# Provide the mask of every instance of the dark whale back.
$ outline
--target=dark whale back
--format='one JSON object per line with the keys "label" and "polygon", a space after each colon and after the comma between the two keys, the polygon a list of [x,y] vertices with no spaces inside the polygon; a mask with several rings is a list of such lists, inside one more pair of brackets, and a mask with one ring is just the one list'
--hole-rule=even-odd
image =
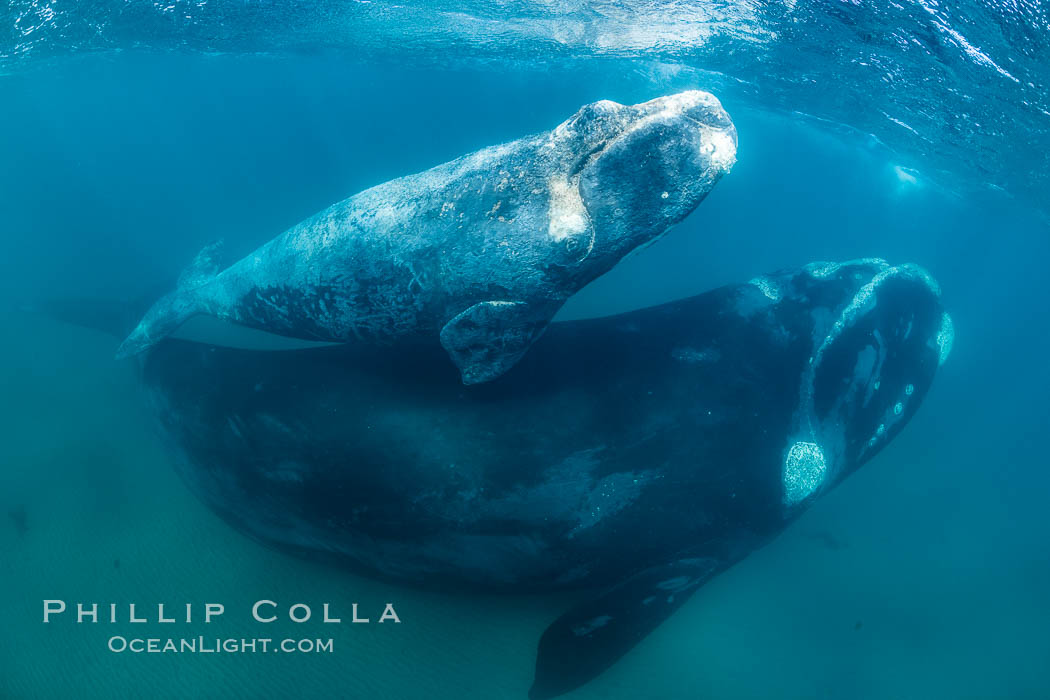
{"label": "dark whale back", "polygon": [[[613,580],[681,553],[739,538],[748,548],[778,533],[799,509],[785,506],[785,453],[798,427],[810,359],[861,289],[887,266],[863,261],[822,276],[805,271],[775,275],[763,283],[728,286],[690,299],[610,317],[554,324],[513,371],[488,384],[465,388],[437,344],[379,350],[342,347],[264,354],[168,340],[151,351],[142,369],[166,431],[183,454],[181,473],[200,496],[238,528],[279,548],[334,560],[371,574],[419,583],[542,588]],[[930,340],[942,315],[938,296],[924,280],[905,280],[879,291],[878,314],[867,314],[831,345],[812,380],[817,423],[826,422],[836,388],[846,391],[868,323],[882,330],[912,321],[915,343],[898,346],[883,382],[912,386],[907,419],[929,387],[938,352]],[[877,429],[875,408],[862,408],[846,425],[848,449],[833,460],[826,489],[885,444],[863,448]]]}

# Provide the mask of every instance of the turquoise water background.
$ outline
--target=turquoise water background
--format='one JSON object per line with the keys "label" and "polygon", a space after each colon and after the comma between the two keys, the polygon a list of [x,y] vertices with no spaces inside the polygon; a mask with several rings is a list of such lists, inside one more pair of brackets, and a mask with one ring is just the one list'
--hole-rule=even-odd
{"label": "turquoise water background", "polygon": [[[148,412],[132,366],[111,359],[118,339],[26,311],[39,298],[128,298],[177,273],[204,243],[224,236],[235,253],[244,253],[317,210],[367,186],[444,161],[476,148],[552,127],[585,102],[605,98],[631,103],[694,86],[720,95],[740,130],[739,162],[696,213],[655,246],[629,259],[572,300],[563,319],[652,304],[816,260],[877,256],[922,264],[939,280],[956,328],[955,348],[918,415],[890,446],[770,545],[709,584],[623,660],[572,698],[1044,698],[1050,694],[1050,561],[1046,441],[1050,431],[1046,262],[1050,254],[1045,191],[1029,185],[1043,158],[1041,131],[997,129],[979,143],[934,130],[922,149],[873,135],[860,102],[831,122],[802,102],[739,86],[748,74],[675,69],[662,62],[596,54],[572,63],[498,61],[498,46],[474,62],[462,62],[414,60],[320,48],[271,52],[210,52],[190,42],[183,50],[57,51],[36,62],[20,55],[0,78],[0,315],[4,330],[0,364],[0,698],[243,697],[524,698],[531,678],[536,641],[544,628],[578,596],[500,596],[436,594],[363,579],[271,551],[229,529],[182,486]],[[222,636],[260,636],[246,610],[258,598],[378,610],[393,601],[404,623],[397,625],[274,624],[265,636],[334,637],[333,655],[114,655],[105,640],[131,625],[40,624],[44,598],[108,602],[225,602]],[[212,632],[198,624],[174,628],[181,635]],[[953,64],[950,72],[962,82],[970,64]],[[930,110],[963,113],[933,98]]]}

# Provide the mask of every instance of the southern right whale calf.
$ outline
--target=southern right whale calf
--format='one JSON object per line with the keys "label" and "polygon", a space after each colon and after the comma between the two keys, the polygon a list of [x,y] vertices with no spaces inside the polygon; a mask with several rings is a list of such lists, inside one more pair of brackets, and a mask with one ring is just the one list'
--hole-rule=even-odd
{"label": "southern right whale calf", "polygon": [[503,373],[521,358],[568,297],[613,267],[627,253],[659,237],[693,210],[735,162],[736,130],[716,97],[701,91],[689,91],[630,106],[605,100],[584,106],[575,115],[551,131],[478,151],[427,171],[378,185],[336,204],[292,228],[222,271],[217,247],[205,248],[174,290],[159,300],[120,346],[118,358],[139,353],[170,334],[194,315],[208,315],[281,335],[320,341],[390,343],[395,340],[438,338],[468,384],[488,381]]}
{"label": "southern right whale calf", "polygon": [[437,345],[386,349],[350,345],[281,353],[248,352],[169,339],[154,346],[141,363],[142,375],[164,430],[179,451],[178,471],[196,494],[234,527],[276,547],[380,577],[422,585],[524,590],[588,587],[596,591],[553,622],[540,639],[531,698],[547,698],[572,690],[607,669],[706,582],[779,534],[812,503],[885,447],[914,416],[952,345],[952,327],[935,282],[920,267],[865,260],[816,264],[712,291],[689,299],[610,317],[554,324],[514,369],[492,382],[465,388]]}

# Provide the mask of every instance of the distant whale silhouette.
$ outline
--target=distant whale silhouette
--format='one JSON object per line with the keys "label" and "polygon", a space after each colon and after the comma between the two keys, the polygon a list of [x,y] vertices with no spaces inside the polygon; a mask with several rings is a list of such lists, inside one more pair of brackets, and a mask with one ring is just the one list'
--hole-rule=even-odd
{"label": "distant whale silhouette", "polygon": [[489,383],[464,388],[437,345],[380,350],[363,344],[279,353],[248,352],[173,340],[158,344],[143,360],[143,377],[162,424],[181,453],[179,472],[200,498],[238,529],[284,550],[349,566],[360,572],[422,585],[524,590],[587,586],[604,589],[554,621],[540,641],[532,698],[548,698],[573,689],[602,672],[676,609],[698,587],[777,535],[815,500],[880,451],[915,414],[951,344],[952,328],[935,283],[919,267],[870,261],[815,264],[664,305],[599,319],[555,323],[514,370]]}
{"label": "distant whale silhouette", "polygon": [[569,296],[613,267],[628,252],[657,238],[694,209],[735,161],[736,129],[716,98],[705,92],[689,91],[628,107],[604,100],[586,106],[552,131],[487,148],[432,169],[375,186],[333,206],[294,227],[221,272],[216,247],[205,248],[174,290],[155,304],[118,349],[118,358],[139,353],[173,332],[190,317],[203,314],[292,337],[324,341],[381,343],[438,336],[468,385],[494,379],[518,361]]}

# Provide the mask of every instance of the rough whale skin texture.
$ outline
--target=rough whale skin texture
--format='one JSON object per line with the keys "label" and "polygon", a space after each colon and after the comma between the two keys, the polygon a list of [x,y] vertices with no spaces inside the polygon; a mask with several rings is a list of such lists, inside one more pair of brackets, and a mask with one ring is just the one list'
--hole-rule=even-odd
{"label": "rough whale skin texture", "polygon": [[601,319],[556,323],[512,371],[489,383],[465,388],[437,346],[384,350],[347,346],[281,353],[252,353],[172,340],[157,345],[143,360],[143,377],[165,431],[181,454],[179,471],[196,494],[234,526],[262,541],[296,554],[324,559],[371,575],[426,585],[526,591],[581,586],[604,589],[551,624],[541,639],[532,698],[552,697],[577,687],[603,671],[668,616],[699,586],[775,536],[818,497],[880,451],[916,413],[951,345],[952,327],[935,282],[918,266],[865,261],[818,263],[663,305]]}
{"label": "rough whale skin texture", "polygon": [[630,251],[657,238],[692,211],[736,161],[736,130],[716,97],[700,91],[689,91],[630,106],[604,101],[587,105],[552,131],[482,150],[421,173],[390,181],[359,193],[302,222],[221,272],[217,247],[205,248],[180,280],[176,290],[156,303],[118,349],[118,358],[137,354],[173,332],[189,317],[204,314],[282,335],[311,340],[383,344],[438,337],[468,384],[493,380],[519,360],[568,297],[607,271]]}

